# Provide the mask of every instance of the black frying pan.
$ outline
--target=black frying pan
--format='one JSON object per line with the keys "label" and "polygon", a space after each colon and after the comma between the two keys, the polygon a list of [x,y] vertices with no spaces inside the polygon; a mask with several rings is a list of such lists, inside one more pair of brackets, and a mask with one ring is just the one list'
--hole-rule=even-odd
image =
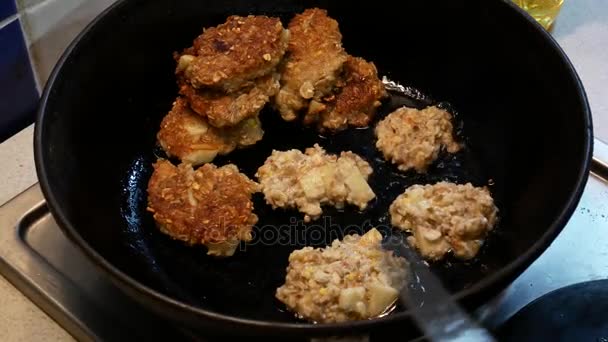
{"label": "black frying pan", "polygon": [[[282,283],[289,252],[304,245],[322,246],[348,232],[361,232],[377,224],[387,233],[386,206],[409,185],[445,179],[482,185],[493,183],[491,189],[500,209],[501,221],[476,259],[467,263],[451,260],[431,266],[458,301],[470,309],[496,294],[526,268],[557,236],[576,206],[586,181],[592,149],[591,115],[581,83],[565,55],[547,33],[508,1],[466,0],[370,1],[364,2],[271,0],[254,2],[243,0],[214,1],[122,0],[98,17],[67,50],[48,82],[41,101],[35,136],[36,165],[42,189],[53,213],[63,230],[126,292],[166,318],[190,327],[245,334],[255,333],[300,335],[356,333],[391,324],[405,327],[410,322],[407,307],[379,320],[330,325],[313,325],[296,319],[274,299],[274,289]],[[188,46],[204,27],[220,24],[229,14],[264,14],[282,17],[285,23],[296,13],[313,6],[325,7],[340,24],[347,52],[374,61],[382,75],[418,90],[426,96],[392,96],[377,119],[402,104],[419,107],[435,104],[447,105],[457,113],[458,133],[468,147],[456,156],[443,155],[426,175],[398,172],[374,149],[372,129],[352,130],[335,135],[319,136],[315,131],[281,121],[272,109],[262,112],[265,139],[254,147],[214,161],[219,164],[234,162],[251,178],[272,149],[305,148],[318,142],[330,152],[350,150],[365,157],[376,169],[370,181],[379,198],[362,214],[348,207],[344,212],[325,209],[326,217],[307,226],[283,229],[276,235],[293,242],[299,233],[309,238],[292,244],[264,243],[258,239],[231,258],[219,261],[206,256],[204,248],[190,248],[159,233],[146,209],[145,188],[153,161],[163,153],[156,147],[155,132],[177,93],[172,52]],[[292,217],[301,218],[295,211],[273,211],[257,196],[254,202],[261,226],[289,224]]]}

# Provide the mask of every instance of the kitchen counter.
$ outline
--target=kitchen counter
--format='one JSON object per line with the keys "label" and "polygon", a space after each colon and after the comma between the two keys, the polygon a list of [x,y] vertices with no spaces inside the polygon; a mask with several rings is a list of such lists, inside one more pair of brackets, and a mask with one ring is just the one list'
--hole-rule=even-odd
{"label": "kitchen counter", "polygon": [[[0,335],[3,341],[73,341],[72,337],[41,310],[31,302],[4,278],[0,275]],[[3,166],[0,170],[0,177],[3,181],[0,191],[0,203],[4,203],[34,184],[37,180],[33,158],[33,126],[30,126],[0,145],[0,160]]]}
{"label": "kitchen counter", "polygon": [[[594,126],[596,137],[608,142],[608,62],[608,23],[608,0],[567,0],[552,33],[573,62],[585,86],[594,116]],[[71,341],[72,337],[3,278],[0,275],[0,335],[3,341]],[[30,126],[0,145],[0,160],[2,164],[0,174],[3,184],[0,188],[0,205],[37,182],[33,158],[33,126]]]}

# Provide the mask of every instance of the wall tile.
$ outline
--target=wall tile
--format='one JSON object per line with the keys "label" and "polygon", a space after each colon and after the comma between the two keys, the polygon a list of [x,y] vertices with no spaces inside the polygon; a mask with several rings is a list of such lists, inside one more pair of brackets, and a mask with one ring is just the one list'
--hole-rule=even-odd
{"label": "wall tile", "polygon": [[36,5],[46,0],[17,0],[17,6],[19,9],[21,11],[25,9]]}
{"label": "wall tile", "polygon": [[17,0],[19,11],[19,17],[11,16],[17,13],[15,0],[0,0],[0,18],[9,16],[5,21],[0,20],[0,46],[3,50],[0,54],[0,142],[9,137],[33,122],[39,96],[37,85],[43,86],[59,58],[65,49],[90,21],[116,0]]}
{"label": "wall tile", "polygon": [[0,22],[10,16],[17,13],[16,5],[15,4],[15,0],[0,0]]}
{"label": "wall tile", "polygon": [[40,39],[48,32],[53,29],[63,20],[68,19],[71,12],[80,5],[86,2],[93,2],[95,1],[75,0],[46,0],[36,6],[24,9],[26,10],[22,12],[22,17],[24,21],[25,31],[31,43]]}
{"label": "wall tile", "polygon": [[3,50],[0,54],[0,142],[4,140],[22,129],[33,121],[39,96],[34,78],[20,24],[19,20],[15,20],[1,29],[0,30],[0,46],[9,48]]}
{"label": "wall tile", "polygon": [[65,49],[90,21],[116,0],[47,0],[41,4],[25,11],[22,15],[30,45],[30,53],[32,57],[32,62],[38,78],[38,83],[43,86],[59,58]]}

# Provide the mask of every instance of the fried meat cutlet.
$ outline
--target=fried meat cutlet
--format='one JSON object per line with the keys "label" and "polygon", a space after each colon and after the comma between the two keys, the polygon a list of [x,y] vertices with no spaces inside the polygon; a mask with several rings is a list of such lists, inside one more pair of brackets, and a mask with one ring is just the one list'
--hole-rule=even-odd
{"label": "fried meat cutlet", "polygon": [[163,119],[157,137],[162,149],[171,157],[177,157],[183,162],[197,165],[210,162],[218,155],[225,155],[238,148],[249,146],[262,139],[264,133],[259,118],[255,116],[244,121],[233,127],[223,128],[217,128],[209,125],[205,119],[195,113],[190,109],[186,100],[182,98],[177,98],[171,110]]}
{"label": "fried meat cutlet", "polygon": [[217,127],[235,126],[243,120],[252,117],[257,116],[261,110],[279,90],[279,75],[275,73],[271,73],[258,79],[249,87],[239,92],[235,92],[227,94],[219,91],[199,90],[196,89],[186,82],[180,80],[179,94],[187,98],[191,108],[198,114],[206,118],[210,125]]}
{"label": "fried meat cutlet", "polygon": [[316,123],[320,130],[340,131],[350,126],[359,127],[366,127],[372,119],[377,109],[381,104],[381,100],[386,97],[387,93],[382,82],[379,78],[377,70],[374,64],[361,58],[349,56],[344,65],[344,73],[343,78],[338,84],[334,95],[330,95],[319,101],[312,100],[303,121],[307,126]]}
{"label": "fried meat cutlet", "polygon": [[232,164],[219,167],[212,164],[206,164],[195,170],[187,163],[176,166],[165,160],[159,160],[153,165],[154,171],[148,183],[148,208],[161,231],[175,239],[181,240],[191,245],[202,244],[208,248],[207,254],[218,256],[229,256],[233,255],[240,241],[248,241],[252,238],[251,231],[258,218],[253,212],[252,194],[257,192],[257,184],[249,179]]}
{"label": "fried meat cutlet", "polygon": [[274,150],[258,170],[256,174],[265,197],[266,202],[274,208],[296,208],[305,215],[303,220],[307,222],[319,218],[322,213],[322,205],[332,205],[338,208],[343,208],[346,203],[357,206],[360,210],[364,210],[375,195],[367,181],[373,171],[370,165],[359,156],[351,152],[342,152],[339,156],[328,154],[317,143],[313,147],[305,149],[305,154],[296,149],[285,151]]}
{"label": "fried meat cutlet", "polygon": [[[176,70],[178,74],[183,72],[185,77],[194,88],[206,88],[210,87],[229,92],[237,91],[249,82],[255,79],[268,74],[274,70],[285,54],[289,38],[289,31],[285,30],[280,19],[263,16],[255,16],[251,15],[246,17],[233,15],[227,18],[227,22],[215,27],[207,28],[200,36],[195,39],[192,47],[185,50],[181,57]],[[190,60],[186,68],[182,63],[183,57]]]}
{"label": "fried meat cutlet", "polygon": [[341,44],[342,37],[337,21],[329,17],[326,10],[314,8],[305,10],[303,13],[295,15],[288,26],[290,37],[287,57],[282,68],[281,89],[276,97],[275,106],[285,120],[290,121],[296,119],[300,111],[306,108],[311,99],[318,99],[330,93],[337,80],[347,56]]}
{"label": "fried meat cutlet", "polygon": [[425,172],[432,163],[437,159],[439,152],[443,149],[450,153],[457,153],[462,147],[456,140],[453,130],[452,115],[446,111],[435,106],[431,106],[421,110],[406,107],[402,107],[387,116],[376,125],[375,132],[377,138],[376,146],[383,154],[386,159],[397,165],[398,169],[404,171],[413,169],[421,173]]}
{"label": "fried meat cutlet", "polygon": [[407,240],[410,245],[416,248],[425,259],[434,260],[440,260],[450,251],[459,259],[469,260],[476,256],[487,234],[493,227],[497,220],[498,210],[489,191],[486,187],[476,187],[469,183],[465,184],[457,184],[446,182],[440,182],[435,184],[419,185],[412,185],[391,204],[389,209],[392,225],[413,234]]}

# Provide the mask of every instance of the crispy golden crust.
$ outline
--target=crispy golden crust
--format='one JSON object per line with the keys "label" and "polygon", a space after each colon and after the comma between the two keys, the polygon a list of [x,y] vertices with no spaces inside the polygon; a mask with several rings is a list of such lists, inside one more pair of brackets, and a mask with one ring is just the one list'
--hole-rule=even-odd
{"label": "crispy golden crust", "polygon": [[212,161],[216,155],[225,155],[240,147],[244,147],[254,144],[263,137],[263,132],[259,118],[255,117],[249,119],[234,127],[220,129],[209,125],[206,120],[193,112],[189,107],[186,100],[182,98],[177,98],[171,110],[163,119],[157,137],[161,146],[169,156],[178,158],[184,162],[196,165]]}
{"label": "crispy golden crust", "polygon": [[160,160],[153,165],[154,171],[148,183],[148,208],[162,232],[169,235],[173,238],[181,240],[193,245],[198,244],[212,245],[241,240],[247,241],[251,239],[251,228],[259,220],[253,212],[252,194],[257,191],[257,184],[238,171],[237,167],[231,164],[222,167],[218,167],[212,164],[206,164],[195,170],[188,164],[181,164],[177,167],[165,160]]}
{"label": "crispy golden crust", "polygon": [[191,107],[196,113],[206,118],[210,124],[216,127],[223,127],[236,125],[243,120],[252,117],[257,116],[261,110],[279,90],[279,74],[272,73],[254,81],[253,85],[240,91],[227,94],[219,91],[202,90],[198,90],[182,80],[179,81],[180,85],[179,93],[183,96],[188,99]]}
{"label": "crispy golden crust", "polygon": [[344,80],[339,82],[335,95],[327,97],[320,101],[312,101],[304,120],[304,124],[310,125],[316,122],[320,130],[338,131],[345,129],[349,126],[366,127],[372,119],[377,109],[381,104],[381,100],[388,95],[378,75],[377,70],[374,64],[366,61],[362,58],[349,56],[344,65]]}
{"label": "crispy golden crust", "polygon": [[279,111],[284,119],[290,121],[296,119],[300,111],[306,107],[311,99],[319,99],[330,92],[334,86],[341,71],[347,56],[341,44],[342,37],[337,21],[329,17],[326,10],[313,8],[296,15],[289,24],[290,37],[287,57],[282,69],[281,89],[276,98],[275,106]]}
{"label": "crispy golden crust", "polygon": [[195,57],[187,68],[177,68],[178,75],[183,71],[190,84],[195,88],[210,87],[218,88],[229,92],[236,91],[249,81],[270,73],[282,59],[287,47],[289,32],[283,28],[281,21],[277,18],[272,18],[264,16],[229,16],[226,22],[216,27],[208,28],[198,37],[194,40],[193,47],[185,50],[183,54],[194,55]]}

